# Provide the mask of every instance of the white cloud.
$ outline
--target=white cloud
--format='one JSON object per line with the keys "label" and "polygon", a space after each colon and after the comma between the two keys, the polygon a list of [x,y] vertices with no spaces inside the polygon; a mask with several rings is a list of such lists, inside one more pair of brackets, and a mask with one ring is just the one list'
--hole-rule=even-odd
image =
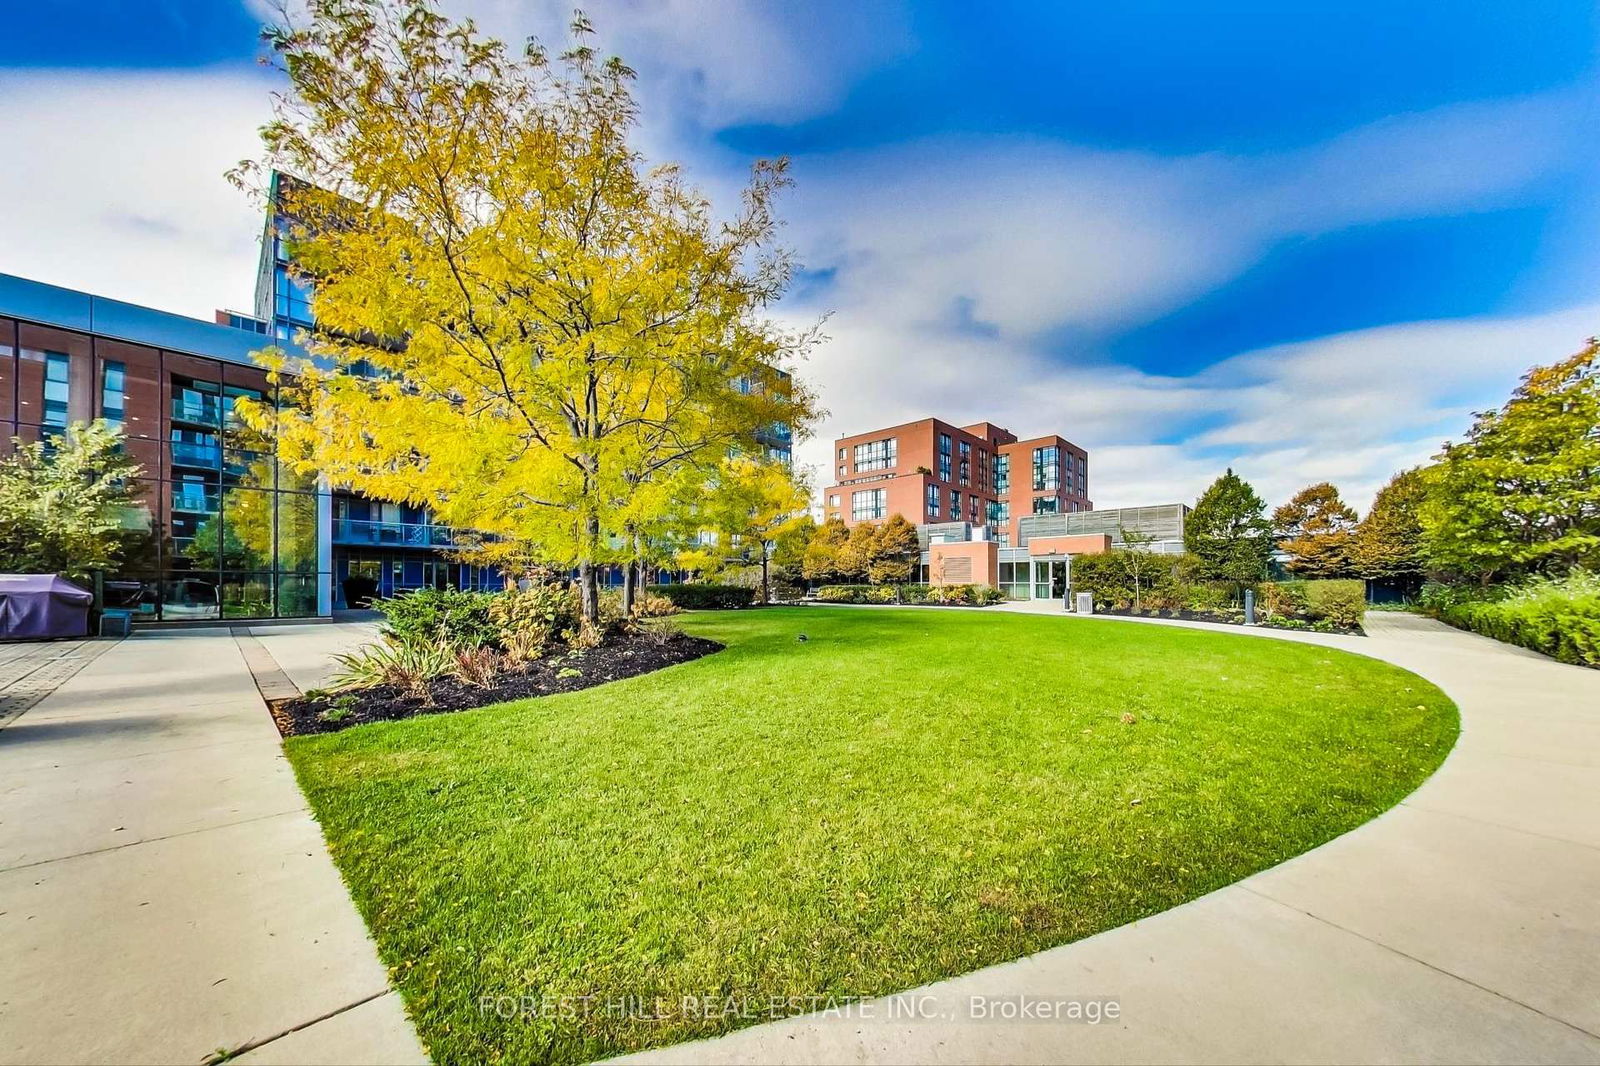
{"label": "white cloud", "polygon": [[[830,338],[806,368],[833,415],[799,457],[828,470],[832,437],[931,414],[961,422],[991,419],[1024,434],[1058,431],[1091,449],[1093,495],[1102,506],[1189,499],[1229,463],[1277,500],[1316,476],[1336,479],[1358,505],[1395,469],[1425,459],[1475,408],[1499,401],[1524,367],[1563,355],[1600,324],[1594,308],[1533,317],[1422,323],[1368,330],[1246,353],[1185,378],[1161,377],[1099,359],[1098,341],[1226,284],[1284,239],[1388,219],[1490,208],[1565,165],[1581,122],[1581,101],[1558,94],[1394,117],[1317,145],[1269,154],[1166,157],[1018,137],[951,137],[798,159],[788,234],[810,267],[832,272],[819,297],[789,301],[782,314],[800,321],[831,307]],[[267,78],[258,72],[216,69],[187,72],[12,71],[0,75],[0,201],[5,207],[0,269],[193,315],[250,303],[260,219],[255,206],[221,179],[222,171],[256,150],[255,128],[267,115]],[[732,204],[746,161],[708,135],[728,123],[796,120],[832,109],[873,66],[913,45],[906,28],[868,5],[701,4],[690,0],[608,0],[583,4],[601,29],[600,48],[619,52],[641,71],[642,143],[650,157],[684,159],[720,206]],[[560,48],[570,0],[462,0],[447,7],[512,40],[533,32]]]}
{"label": "white cloud", "polygon": [[1239,355],[1183,379],[1152,376],[1098,359],[1096,343],[1228,282],[1284,239],[1353,225],[1495,207],[1529,183],[1562,168],[1584,119],[1569,95],[1457,107],[1390,119],[1308,148],[1248,158],[1213,154],[1180,158],[1098,151],[1019,138],[943,139],[855,154],[801,159],[796,233],[809,266],[831,270],[833,283],[816,303],[838,309],[811,367],[832,417],[799,458],[827,472],[832,438],[931,414],[960,423],[991,419],[1024,435],[1058,431],[1090,449],[1095,503],[1108,506],[1191,499],[1230,462],[1276,499],[1319,477],[1336,477],[1360,506],[1394,470],[1426,459],[1446,434],[1459,431],[1471,409],[1499,402],[1523,368],[1564,355],[1600,324],[1593,308],[1522,319],[1429,322],[1367,330]]}
{"label": "white cloud", "polygon": [[218,70],[172,73],[23,70],[0,73],[0,205],[5,204],[0,271],[209,319],[216,307],[250,308],[261,216],[247,198],[224,180],[223,172],[257,148],[255,129],[267,116],[267,84],[254,73]]}

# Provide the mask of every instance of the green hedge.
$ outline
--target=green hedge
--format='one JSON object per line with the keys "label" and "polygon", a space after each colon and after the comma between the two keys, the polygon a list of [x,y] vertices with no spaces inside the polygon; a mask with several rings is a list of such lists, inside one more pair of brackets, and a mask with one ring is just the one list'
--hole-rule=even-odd
{"label": "green hedge", "polygon": [[1422,596],[1422,608],[1449,624],[1539,652],[1568,663],[1600,668],[1600,575],[1578,570],[1565,579],[1538,579],[1513,588],[1487,591],[1463,588],[1430,586]]}
{"label": "green hedge", "polygon": [[749,608],[754,605],[758,589],[743,586],[699,583],[675,583],[649,586],[648,592],[664,597],[680,608],[688,610]]}
{"label": "green hedge", "polygon": [[[1089,592],[1099,612],[1181,616],[1236,624],[1243,622],[1243,588],[1255,587],[1262,622],[1289,628],[1316,628],[1327,631],[1358,628],[1365,610],[1365,585],[1360,579],[1312,580],[1262,583],[1252,586],[1203,580],[1198,575],[1198,563],[1192,555],[1138,553],[1120,550],[1074,557],[1071,566],[1072,593]],[[1137,609],[1135,605],[1135,580],[1137,584]]]}
{"label": "green hedge", "polygon": [[906,584],[902,585],[825,585],[816,590],[816,600],[826,603],[933,605],[955,606],[987,606],[1004,600],[1004,594],[992,586],[971,584],[955,585],[937,585]]}

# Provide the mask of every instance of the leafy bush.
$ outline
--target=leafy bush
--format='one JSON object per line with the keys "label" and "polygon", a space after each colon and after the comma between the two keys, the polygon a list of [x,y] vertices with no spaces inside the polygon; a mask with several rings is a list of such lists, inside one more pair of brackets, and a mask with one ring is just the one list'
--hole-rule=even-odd
{"label": "leafy bush", "polygon": [[998,589],[990,586],[970,584],[948,585],[907,584],[903,585],[830,585],[819,588],[816,593],[818,601],[827,603],[985,606],[1004,601],[1005,595]]}
{"label": "leafy bush", "polygon": [[1329,630],[1347,630],[1359,627],[1366,609],[1364,582],[1358,579],[1331,579],[1263,583],[1260,587],[1261,605],[1269,619],[1285,619],[1302,621],[1313,624],[1327,621]]}
{"label": "leafy bush", "polygon": [[383,684],[395,685],[428,705],[432,701],[427,682],[457,669],[456,651],[445,641],[399,641],[390,639],[363,646],[354,652],[334,655],[338,670],[331,685],[336,690],[368,688]]}
{"label": "leafy bush", "polygon": [[730,609],[750,607],[755,603],[756,589],[729,585],[693,583],[674,583],[674,584],[648,586],[648,593],[664,598],[680,609],[690,610],[713,609]]}
{"label": "leafy bush", "polygon": [[1490,591],[1432,586],[1424,589],[1422,605],[1445,622],[1502,641],[1529,648],[1564,662],[1600,668],[1600,575],[1578,569],[1565,578],[1539,578],[1515,587]]}
{"label": "leafy bush", "polygon": [[1305,581],[1311,622],[1327,621],[1337,628],[1348,629],[1357,628],[1361,623],[1366,609],[1365,584],[1361,579],[1327,579]]}
{"label": "leafy bush", "polygon": [[469,648],[498,644],[499,630],[490,615],[490,606],[503,594],[430,588],[410,591],[374,604],[385,616],[384,634],[396,642],[408,645],[430,645],[442,642],[453,648]]}
{"label": "leafy bush", "polygon": [[640,618],[655,618],[664,617],[681,613],[682,609],[667,597],[653,593],[648,591],[636,598],[633,615]]}
{"label": "leafy bush", "polygon": [[491,597],[486,610],[494,632],[493,643],[511,652],[514,658],[521,660],[532,658],[558,640],[566,640],[577,630],[580,608],[577,590],[554,584],[534,584],[525,589],[509,590]]}

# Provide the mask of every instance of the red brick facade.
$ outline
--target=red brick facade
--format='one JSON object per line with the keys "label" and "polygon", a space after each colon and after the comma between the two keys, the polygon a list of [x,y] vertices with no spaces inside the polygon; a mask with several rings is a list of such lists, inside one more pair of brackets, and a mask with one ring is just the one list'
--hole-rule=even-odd
{"label": "red brick facade", "polygon": [[850,524],[863,520],[879,521],[895,513],[916,524],[964,521],[976,525],[992,525],[1005,544],[1015,543],[1017,518],[1038,512],[1089,510],[1087,452],[1057,435],[1021,440],[1007,430],[985,422],[961,427],[930,418],[835,440],[832,456],[832,483],[823,491],[824,515]]}

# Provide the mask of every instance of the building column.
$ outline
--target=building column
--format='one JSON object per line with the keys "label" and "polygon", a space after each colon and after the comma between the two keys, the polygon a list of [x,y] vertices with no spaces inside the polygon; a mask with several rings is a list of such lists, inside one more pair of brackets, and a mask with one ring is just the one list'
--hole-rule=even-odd
{"label": "building column", "polygon": [[333,587],[332,498],[331,490],[325,477],[319,475],[317,490],[318,553],[317,582],[317,612],[319,616],[329,617],[333,614],[334,591]]}

